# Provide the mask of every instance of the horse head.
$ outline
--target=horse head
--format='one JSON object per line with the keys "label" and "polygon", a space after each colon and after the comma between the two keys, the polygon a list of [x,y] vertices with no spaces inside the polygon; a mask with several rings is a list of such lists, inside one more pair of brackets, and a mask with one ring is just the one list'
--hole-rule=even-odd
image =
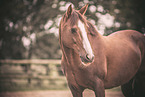
{"label": "horse head", "polygon": [[80,56],[82,63],[89,63],[93,61],[94,57],[93,49],[92,48],[89,38],[96,36],[96,31],[93,25],[88,21],[86,19],[84,15],[85,14],[88,7],[88,5],[86,5],[79,10],[74,10],[71,5],[70,5],[67,10],[65,14],[63,15],[60,25],[60,37],[61,45],[63,45],[68,48],[72,49]]}

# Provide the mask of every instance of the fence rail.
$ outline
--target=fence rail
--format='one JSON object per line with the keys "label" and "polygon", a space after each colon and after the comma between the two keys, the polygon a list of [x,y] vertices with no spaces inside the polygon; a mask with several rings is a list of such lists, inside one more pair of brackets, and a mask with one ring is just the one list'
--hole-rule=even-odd
{"label": "fence rail", "polygon": [[15,60],[7,59],[5,60],[0,60],[0,63],[5,64],[42,64],[40,65],[45,64],[60,64],[61,62],[61,60],[51,59],[47,60],[49,59],[29,59]]}
{"label": "fence rail", "polygon": [[[67,88],[66,82],[65,78],[62,73],[60,64],[61,62],[61,60],[56,60],[52,59],[48,60],[44,59],[33,59],[31,60],[25,59],[21,60],[0,60],[0,91],[7,90],[15,88],[19,89],[19,87],[23,87],[28,88],[32,87],[35,88],[40,88],[44,87],[48,89],[56,89]],[[5,87],[7,89],[5,89],[1,87]],[[38,71],[39,69],[39,73]],[[7,86],[4,86],[5,85]]]}

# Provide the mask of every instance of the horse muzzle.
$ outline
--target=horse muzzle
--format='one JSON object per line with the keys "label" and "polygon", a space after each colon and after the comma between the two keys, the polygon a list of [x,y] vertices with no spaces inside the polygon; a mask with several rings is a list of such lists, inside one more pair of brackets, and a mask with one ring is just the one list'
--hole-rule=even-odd
{"label": "horse muzzle", "polygon": [[91,63],[94,59],[94,55],[89,55],[87,54],[83,56],[80,56],[82,62],[86,64],[87,63]]}

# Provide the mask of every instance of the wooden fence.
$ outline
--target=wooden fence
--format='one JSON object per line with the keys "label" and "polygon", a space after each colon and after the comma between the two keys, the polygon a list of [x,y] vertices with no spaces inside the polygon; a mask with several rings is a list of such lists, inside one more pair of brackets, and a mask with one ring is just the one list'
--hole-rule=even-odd
{"label": "wooden fence", "polygon": [[6,90],[10,90],[31,89],[41,88],[46,89],[60,89],[67,88],[66,80],[62,73],[60,64],[61,62],[61,60],[48,60],[36,59],[30,60],[24,59],[26,60],[0,60],[0,89],[1,91]]}

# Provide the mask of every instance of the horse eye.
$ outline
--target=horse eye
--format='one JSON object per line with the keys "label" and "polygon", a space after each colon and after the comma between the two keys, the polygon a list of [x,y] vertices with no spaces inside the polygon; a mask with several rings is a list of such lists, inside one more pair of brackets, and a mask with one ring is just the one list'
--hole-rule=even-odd
{"label": "horse eye", "polygon": [[75,28],[71,28],[71,32],[74,33],[78,32],[77,31],[77,29]]}

